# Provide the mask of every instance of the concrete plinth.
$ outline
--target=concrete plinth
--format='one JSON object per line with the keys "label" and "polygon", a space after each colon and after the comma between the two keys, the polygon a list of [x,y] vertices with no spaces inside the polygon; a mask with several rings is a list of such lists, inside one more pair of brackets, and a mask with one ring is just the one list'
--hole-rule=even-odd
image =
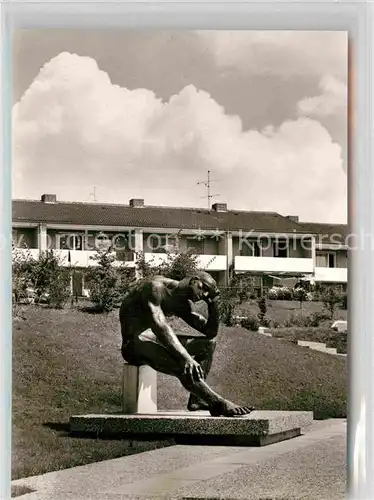
{"label": "concrete plinth", "polygon": [[159,412],[153,415],[146,414],[128,415],[119,414],[97,415],[78,415],[70,417],[70,428],[72,434],[91,434],[97,436],[120,436],[135,439],[148,439],[173,438],[176,443],[234,445],[243,445],[262,446],[292,438],[301,434],[301,429],[311,424],[313,420],[313,412],[263,411],[254,411],[250,416],[233,418],[219,417],[213,417],[207,412],[170,411],[166,412]]}
{"label": "concrete plinth", "polygon": [[157,411],[157,372],[147,365],[135,366],[125,363],[123,367],[122,392],[122,411],[126,414],[155,414]]}

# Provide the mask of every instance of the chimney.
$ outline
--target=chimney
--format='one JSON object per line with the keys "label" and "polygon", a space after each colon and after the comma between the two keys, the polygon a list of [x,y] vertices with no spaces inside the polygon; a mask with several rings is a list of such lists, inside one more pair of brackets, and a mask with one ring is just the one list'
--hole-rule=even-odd
{"label": "chimney", "polygon": [[212,209],[217,212],[226,212],[227,210],[227,204],[225,203],[215,203],[212,205]]}
{"label": "chimney", "polygon": [[42,194],[41,198],[41,202],[46,203],[56,203],[57,199],[55,194]]}
{"label": "chimney", "polygon": [[144,199],[130,199],[129,203],[130,207],[136,208],[139,207],[143,207],[144,205]]}
{"label": "chimney", "polygon": [[299,216],[292,215],[288,215],[287,218],[292,221],[298,223],[299,221]]}

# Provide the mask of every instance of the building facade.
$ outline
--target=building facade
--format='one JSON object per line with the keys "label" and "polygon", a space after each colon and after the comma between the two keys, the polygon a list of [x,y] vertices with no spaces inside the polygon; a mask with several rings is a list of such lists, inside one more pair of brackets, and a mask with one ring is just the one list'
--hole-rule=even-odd
{"label": "building facade", "polygon": [[211,209],[146,206],[143,199],[131,199],[128,205],[68,202],[58,201],[55,195],[43,194],[40,200],[13,200],[13,243],[22,251],[28,251],[35,257],[47,249],[52,249],[61,257],[63,264],[74,268],[73,293],[79,295],[84,291],[84,269],[95,264],[92,257],[98,249],[113,247],[118,264],[136,268],[136,256],[143,253],[147,262],[157,265],[168,257],[168,252],[188,250],[197,255],[200,267],[211,273],[220,285],[225,285],[233,273],[250,273],[257,289],[270,288],[279,278],[305,278],[320,282],[336,283],[345,286],[347,282],[347,261],[348,249],[346,245],[347,226],[309,223],[300,222],[296,216],[283,216],[277,213],[228,210],[225,203],[215,203]]}

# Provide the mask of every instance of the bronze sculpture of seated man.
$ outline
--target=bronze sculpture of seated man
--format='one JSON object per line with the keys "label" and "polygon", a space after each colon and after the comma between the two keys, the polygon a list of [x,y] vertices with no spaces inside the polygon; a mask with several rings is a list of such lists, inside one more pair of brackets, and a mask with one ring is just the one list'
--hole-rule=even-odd
{"label": "bronze sculpture of seated man", "polygon": [[[178,282],[159,275],[149,279],[140,279],[132,286],[124,298],[120,310],[120,319],[122,339],[122,355],[125,361],[138,366],[149,365],[156,371],[177,377],[190,395],[188,406],[189,411],[208,410],[212,416],[221,416],[234,417],[247,415],[253,411],[252,407],[235,405],[212,390],[205,380],[211,367],[219,326],[218,289],[215,281],[207,272],[199,272]],[[203,337],[187,338],[176,334],[165,318],[176,315],[205,336]],[[208,308],[208,319],[194,310],[194,303],[204,299]]]}

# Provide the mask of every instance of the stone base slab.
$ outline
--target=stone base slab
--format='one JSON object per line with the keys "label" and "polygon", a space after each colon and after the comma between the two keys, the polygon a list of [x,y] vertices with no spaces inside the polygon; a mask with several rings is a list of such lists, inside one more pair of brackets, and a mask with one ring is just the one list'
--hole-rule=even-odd
{"label": "stone base slab", "polygon": [[70,418],[70,430],[73,435],[79,435],[86,434],[105,437],[121,437],[131,439],[153,440],[162,438],[173,439],[177,444],[236,445],[263,446],[295,437],[301,434],[301,429],[313,423],[313,412],[291,411],[254,411],[249,416],[232,418],[222,417],[213,417],[207,412],[169,411],[160,411],[152,415],[146,414],[126,415],[122,414],[82,415],[75,415]]}

